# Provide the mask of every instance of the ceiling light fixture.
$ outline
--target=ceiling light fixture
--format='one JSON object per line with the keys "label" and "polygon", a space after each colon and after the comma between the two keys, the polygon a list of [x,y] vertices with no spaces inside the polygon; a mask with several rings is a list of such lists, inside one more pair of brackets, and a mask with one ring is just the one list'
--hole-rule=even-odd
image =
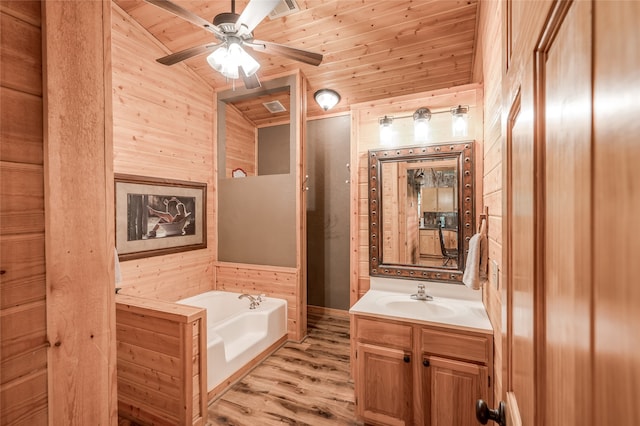
{"label": "ceiling light fixture", "polygon": [[240,68],[246,76],[251,76],[257,72],[261,65],[240,46],[240,40],[235,40],[230,36],[228,43],[217,49],[206,58],[211,67],[229,79],[238,79],[240,76]]}
{"label": "ceiling light fixture", "polygon": [[339,102],[341,98],[339,94],[335,91],[330,89],[321,89],[315,92],[314,97],[316,101],[324,111],[326,111],[332,108]]}
{"label": "ceiling light fixture", "polygon": [[431,118],[431,111],[427,108],[418,108],[413,115],[414,125],[414,142],[425,142],[428,140],[429,132],[429,122]]}
{"label": "ceiling light fixture", "polygon": [[452,133],[454,137],[463,137],[467,136],[468,128],[468,115],[469,107],[467,106],[458,105],[457,107],[452,107],[450,111],[452,115]]}

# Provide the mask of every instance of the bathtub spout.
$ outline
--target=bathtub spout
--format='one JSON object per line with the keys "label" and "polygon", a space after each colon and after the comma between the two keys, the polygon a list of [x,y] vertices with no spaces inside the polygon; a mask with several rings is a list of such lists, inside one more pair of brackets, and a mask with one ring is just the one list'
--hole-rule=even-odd
{"label": "bathtub spout", "polygon": [[239,299],[246,298],[250,300],[250,309],[254,309],[259,305],[259,301],[255,298],[252,296],[248,294],[242,294],[237,298]]}

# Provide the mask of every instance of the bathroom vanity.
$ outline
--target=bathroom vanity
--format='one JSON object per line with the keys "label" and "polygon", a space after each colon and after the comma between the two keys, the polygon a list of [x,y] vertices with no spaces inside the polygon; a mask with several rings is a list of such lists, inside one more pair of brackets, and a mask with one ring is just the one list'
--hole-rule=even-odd
{"label": "bathroom vanity", "polygon": [[476,425],[475,404],[478,398],[492,403],[493,351],[492,328],[482,303],[480,294],[461,285],[425,282],[426,291],[434,300],[413,300],[410,295],[416,293],[417,281],[376,278],[372,277],[371,288],[351,309],[351,330],[352,372],[355,382],[357,415],[368,424],[387,425],[422,425],[439,426],[446,425],[467,426]]}

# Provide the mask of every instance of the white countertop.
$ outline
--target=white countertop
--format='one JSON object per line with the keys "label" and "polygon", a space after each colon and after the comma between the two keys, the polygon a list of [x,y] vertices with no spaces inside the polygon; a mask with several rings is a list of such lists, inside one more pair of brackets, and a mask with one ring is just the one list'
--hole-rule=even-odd
{"label": "white countertop", "polygon": [[[406,280],[389,278],[371,277],[370,284],[370,290],[350,309],[349,313],[413,322],[417,323],[451,327],[479,332],[492,333],[492,327],[482,301],[482,292],[478,290],[473,290],[463,285],[414,280]],[[415,294],[419,283],[425,284],[425,292],[433,297],[433,301],[423,301],[411,299],[410,295]]]}

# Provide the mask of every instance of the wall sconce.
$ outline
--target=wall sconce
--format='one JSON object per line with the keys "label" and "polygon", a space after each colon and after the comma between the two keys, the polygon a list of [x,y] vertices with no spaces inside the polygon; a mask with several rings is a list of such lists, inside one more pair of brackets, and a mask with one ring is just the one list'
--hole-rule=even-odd
{"label": "wall sconce", "polygon": [[452,133],[454,137],[463,137],[467,136],[468,126],[468,116],[469,106],[464,106],[459,105],[456,107],[452,107],[450,111],[452,115]]}
{"label": "wall sconce", "polygon": [[429,130],[429,122],[431,118],[431,111],[427,108],[418,108],[413,115],[414,125],[414,142],[425,142],[428,140]]}
{"label": "wall sconce", "polygon": [[339,102],[341,98],[339,94],[335,91],[330,89],[320,89],[314,93],[314,97],[316,101],[324,111],[326,111],[332,108]]}
{"label": "wall sconce", "polygon": [[393,124],[393,116],[385,116],[379,120],[380,130],[380,140],[381,144],[385,145],[389,145],[392,143],[393,135],[392,122]]}

